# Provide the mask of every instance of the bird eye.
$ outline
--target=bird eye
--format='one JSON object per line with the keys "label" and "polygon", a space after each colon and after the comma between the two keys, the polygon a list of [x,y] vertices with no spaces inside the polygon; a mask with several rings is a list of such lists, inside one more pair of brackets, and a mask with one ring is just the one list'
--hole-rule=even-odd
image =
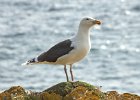
{"label": "bird eye", "polygon": [[86,18],[86,20],[89,20],[89,18]]}

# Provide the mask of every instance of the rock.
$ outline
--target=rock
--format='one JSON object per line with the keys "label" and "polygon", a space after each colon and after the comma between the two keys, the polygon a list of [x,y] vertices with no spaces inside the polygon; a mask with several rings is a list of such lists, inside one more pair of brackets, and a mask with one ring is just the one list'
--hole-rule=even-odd
{"label": "rock", "polygon": [[76,82],[63,82],[53,86],[43,91],[43,92],[54,93],[58,94],[64,97],[65,96],[68,94],[74,89],[79,86],[85,87],[89,90],[94,90],[96,87],[87,83],[78,81]]}
{"label": "rock", "polygon": [[14,86],[9,89],[5,91],[0,94],[0,100],[12,100],[16,97],[17,98],[19,98],[19,100],[24,100],[25,96],[26,96],[26,92],[25,91],[22,87],[18,86]]}
{"label": "rock", "polygon": [[[78,81],[76,82],[63,82],[49,88],[42,92],[45,92],[58,94],[64,98],[64,100],[71,100],[75,99],[73,100],[78,100],[78,98],[87,98],[85,97],[92,98],[100,98],[100,100],[101,100],[104,98],[104,94],[97,88],[94,86],[84,82]],[[95,100],[99,100],[99,99],[93,99]],[[82,99],[84,100],[86,99]]]}
{"label": "rock", "polygon": [[106,93],[101,91],[100,88],[96,87],[85,82],[78,81],[76,82],[62,82],[51,87],[47,89],[42,92],[33,92],[31,91],[25,92],[25,89],[19,86],[14,86],[7,90],[1,93],[0,94],[0,100],[140,100],[140,96],[133,94],[129,93],[119,94],[119,93],[115,91],[110,91],[106,92]]}

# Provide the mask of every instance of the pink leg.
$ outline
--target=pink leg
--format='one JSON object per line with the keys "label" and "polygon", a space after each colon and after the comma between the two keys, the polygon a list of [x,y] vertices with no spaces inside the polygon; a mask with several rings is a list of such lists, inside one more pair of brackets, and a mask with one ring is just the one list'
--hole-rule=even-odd
{"label": "pink leg", "polygon": [[70,64],[70,72],[72,81],[74,81],[74,79],[72,69],[72,64]]}
{"label": "pink leg", "polygon": [[64,65],[64,70],[66,75],[67,83],[69,81],[67,72],[66,65]]}

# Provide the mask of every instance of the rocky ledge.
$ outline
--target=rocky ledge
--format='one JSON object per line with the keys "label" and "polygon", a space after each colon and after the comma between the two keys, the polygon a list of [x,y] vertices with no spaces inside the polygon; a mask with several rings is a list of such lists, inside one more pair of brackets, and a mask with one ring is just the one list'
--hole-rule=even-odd
{"label": "rocky ledge", "polygon": [[19,86],[14,86],[9,89],[4,91],[5,92],[0,93],[0,100],[140,100],[140,96],[139,96],[135,94],[127,93],[119,94],[118,92],[114,91],[112,91],[104,92],[100,90],[100,87],[96,87],[87,83],[79,81],[75,81],[77,82],[62,82],[51,87],[41,92],[39,92],[25,91],[25,89]]}

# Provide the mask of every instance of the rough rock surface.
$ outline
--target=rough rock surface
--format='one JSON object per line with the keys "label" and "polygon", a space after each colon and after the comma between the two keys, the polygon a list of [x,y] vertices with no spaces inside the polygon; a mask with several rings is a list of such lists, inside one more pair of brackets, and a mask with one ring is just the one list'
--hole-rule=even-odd
{"label": "rough rock surface", "polygon": [[0,94],[0,100],[140,100],[140,96],[134,94],[128,93],[119,94],[118,92],[114,91],[102,92],[99,87],[96,87],[87,83],[78,81],[76,82],[62,82],[51,87],[47,89],[42,92],[33,92],[31,91],[25,92],[24,88],[23,88],[19,86],[14,86],[7,90],[1,93]]}

